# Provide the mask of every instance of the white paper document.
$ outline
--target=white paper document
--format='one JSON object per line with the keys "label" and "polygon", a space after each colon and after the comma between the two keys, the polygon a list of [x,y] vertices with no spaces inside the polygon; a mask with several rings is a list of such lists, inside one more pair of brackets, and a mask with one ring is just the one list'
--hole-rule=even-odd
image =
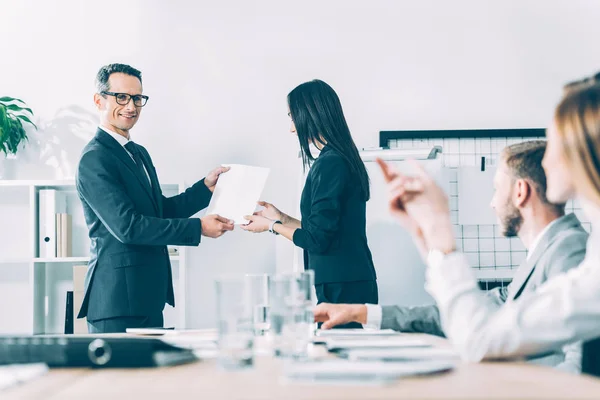
{"label": "white paper document", "polygon": [[407,348],[384,349],[380,348],[366,349],[358,349],[342,351],[341,356],[350,360],[373,361],[395,361],[418,360],[459,360],[459,356],[452,348],[422,347],[405,347]]}
{"label": "white paper document", "polygon": [[334,351],[348,349],[367,349],[382,348],[389,349],[411,347],[431,347],[431,345],[422,339],[404,336],[383,336],[376,338],[338,338],[334,337],[326,339],[326,346],[329,351]]}
{"label": "white paper document", "polygon": [[216,214],[234,221],[235,224],[246,224],[248,221],[243,217],[247,215],[252,215],[255,210],[267,180],[270,170],[266,168],[235,164],[224,165],[232,168],[229,171],[220,175],[210,203],[206,211],[206,215]]}
{"label": "white paper document", "polygon": [[382,329],[380,330],[356,328],[357,329],[340,329],[318,330],[316,333],[317,336],[324,337],[361,337],[368,336],[366,337],[379,336],[397,336],[402,334],[398,332],[391,329]]}
{"label": "white paper document", "polygon": [[292,363],[285,366],[284,375],[289,381],[305,380],[313,383],[358,384],[369,384],[386,383],[405,376],[428,374],[450,370],[456,365],[451,361],[416,361],[396,363],[392,362],[335,360],[336,359]]}
{"label": "white paper document", "polygon": [[485,171],[481,171],[480,168],[472,167],[462,167],[458,169],[458,224],[465,225],[492,225],[497,223],[497,219],[495,214],[489,204],[494,192],[494,178],[496,167],[488,167]]}

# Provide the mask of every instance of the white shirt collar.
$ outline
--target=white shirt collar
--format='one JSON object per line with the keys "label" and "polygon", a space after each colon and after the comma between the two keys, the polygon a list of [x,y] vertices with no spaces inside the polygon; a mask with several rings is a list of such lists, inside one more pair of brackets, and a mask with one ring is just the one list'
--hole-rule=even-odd
{"label": "white shirt collar", "polygon": [[596,231],[598,227],[598,221],[600,221],[600,207],[594,204],[594,202],[583,197],[579,197],[577,200],[580,204],[583,211],[585,215],[592,225],[592,232]]}
{"label": "white shirt collar", "polygon": [[115,132],[111,130],[100,125],[99,128],[106,132],[108,134],[116,140],[120,145],[124,147],[130,140]]}
{"label": "white shirt collar", "polygon": [[564,217],[559,217],[547,225],[537,236],[532,243],[528,251],[527,256],[527,260],[529,260],[536,248],[539,244],[543,236],[547,233],[551,226],[555,224],[555,223],[563,218]]}

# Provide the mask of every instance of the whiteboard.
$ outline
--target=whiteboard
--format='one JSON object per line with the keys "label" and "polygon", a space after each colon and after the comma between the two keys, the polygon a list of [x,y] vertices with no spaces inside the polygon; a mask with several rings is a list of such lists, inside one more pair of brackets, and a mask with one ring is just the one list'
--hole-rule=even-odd
{"label": "whiteboard", "polygon": [[[367,204],[367,235],[369,246],[371,250],[376,271],[379,290],[379,303],[383,305],[396,305],[407,306],[431,304],[435,301],[425,290],[425,265],[409,234],[389,215],[387,197],[387,188],[379,167],[375,162],[365,162],[371,183],[371,197]],[[448,195],[450,178],[448,169],[442,167],[441,159],[419,161]],[[406,161],[391,161],[390,163],[408,175],[413,175],[413,170]]]}

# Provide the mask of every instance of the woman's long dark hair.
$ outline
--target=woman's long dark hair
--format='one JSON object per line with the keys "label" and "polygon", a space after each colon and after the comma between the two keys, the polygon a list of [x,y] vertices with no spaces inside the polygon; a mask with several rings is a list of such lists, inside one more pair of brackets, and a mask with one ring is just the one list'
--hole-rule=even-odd
{"label": "woman's long dark hair", "polygon": [[300,145],[304,167],[309,167],[314,160],[309,147],[310,143],[320,143],[336,150],[347,162],[353,175],[357,178],[365,201],[370,198],[369,180],[366,168],[360,157],[358,150],[351,136],[342,108],[339,98],[334,90],[326,83],[320,80],[314,80],[299,85],[288,94],[288,103],[290,114],[295,126]]}

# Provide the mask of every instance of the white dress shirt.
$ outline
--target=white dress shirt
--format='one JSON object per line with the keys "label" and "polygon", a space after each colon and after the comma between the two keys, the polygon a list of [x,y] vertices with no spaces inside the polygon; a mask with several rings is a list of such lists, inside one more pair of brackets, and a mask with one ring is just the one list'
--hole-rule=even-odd
{"label": "white dress shirt", "polygon": [[382,319],[382,306],[373,304],[365,304],[367,309],[367,319],[366,324],[362,324],[363,328],[368,329],[381,329]]}
{"label": "white dress shirt", "polygon": [[[108,134],[119,143],[135,163],[135,160],[133,156],[125,147],[125,145],[131,140],[123,136],[102,126],[99,126],[100,130],[101,129]],[[143,168],[146,174],[146,176],[150,185],[151,186],[152,186],[150,177],[145,165],[143,165]]]}
{"label": "white dress shirt", "polygon": [[550,228],[553,225],[558,221],[560,220],[560,218],[556,218],[556,219],[549,223],[536,237],[530,245],[528,251],[527,256],[527,260],[529,260],[531,256],[535,251],[536,248],[539,244],[541,240],[544,235]]}
{"label": "white dress shirt", "polygon": [[588,241],[586,257],[579,267],[550,279],[533,293],[524,295],[500,308],[493,307],[479,287],[465,256],[460,253],[450,254],[439,262],[428,265],[426,275],[426,288],[436,301],[445,333],[464,360],[479,361],[483,359],[515,357],[539,354],[555,350],[569,343],[588,340],[600,335],[600,242],[600,208],[582,200],[583,209],[590,220],[596,222]]}

